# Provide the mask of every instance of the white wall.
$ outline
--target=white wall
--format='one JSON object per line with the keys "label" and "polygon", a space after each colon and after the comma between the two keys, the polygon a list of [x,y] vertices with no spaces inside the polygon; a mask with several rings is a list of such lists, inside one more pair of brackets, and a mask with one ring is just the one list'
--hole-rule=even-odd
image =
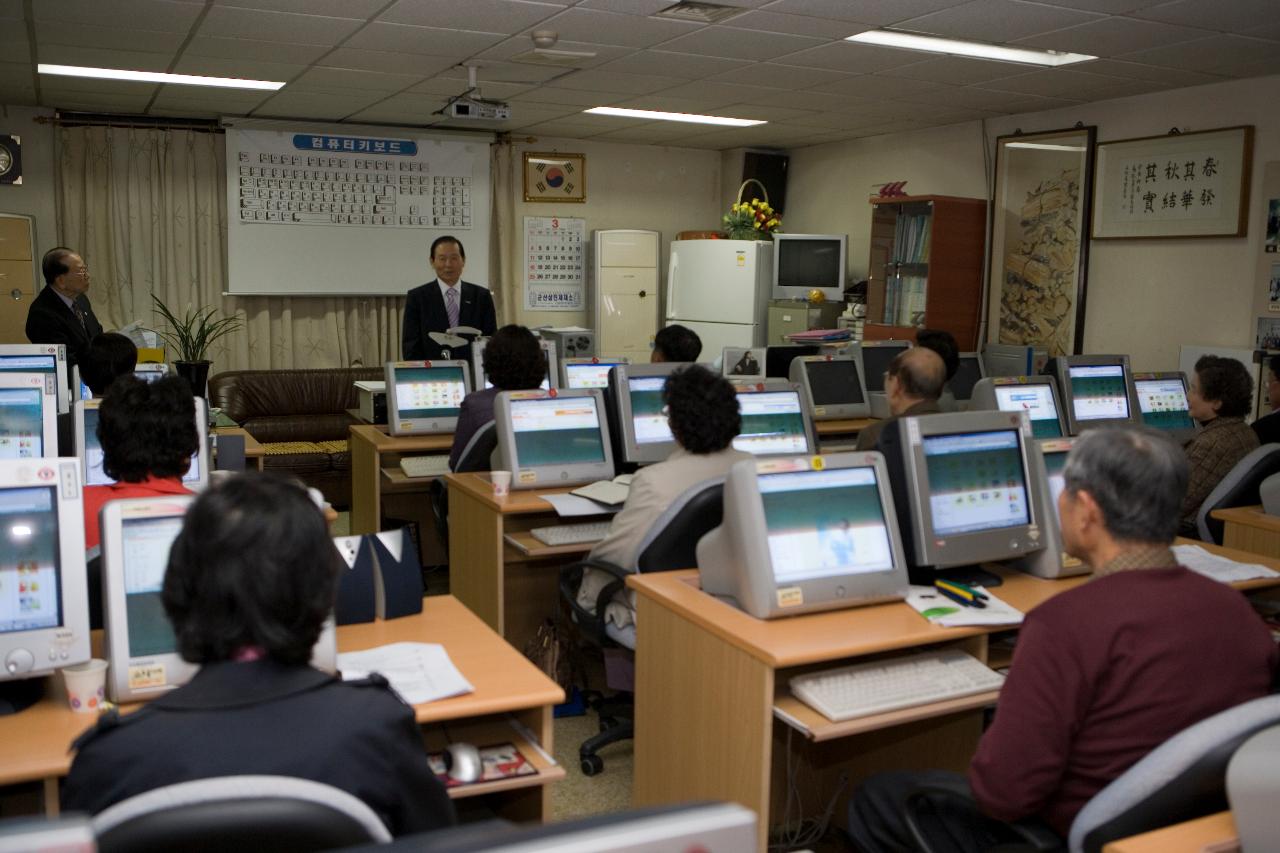
{"label": "white wall", "polygon": [[[1245,124],[1256,125],[1247,238],[1090,241],[1084,345],[1088,352],[1128,352],[1136,369],[1176,369],[1179,344],[1251,347],[1255,332],[1255,303],[1263,284],[1257,273],[1265,226],[1265,203],[1260,187],[1265,163],[1280,159],[1280,116],[1273,107],[1280,98],[1280,77],[1272,76],[1157,93],[987,121],[987,142],[1021,127],[1026,133],[1072,126],[1077,122],[1097,125],[1099,141],[1163,134],[1174,124],[1187,131]],[[889,180],[910,180],[907,190],[914,194],[944,194],[984,197],[989,193],[977,121],[955,126],[812,147],[791,151],[788,231],[849,231],[851,273],[865,275],[869,229],[868,185]]]}
{"label": "white wall", "polygon": [[22,144],[23,181],[21,185],[0,185],[0,212],[15,213],[33,216],[35,220],[35,245],[37,257],[56,244],[56,220],[54,179],[53,126],[49,124],[38,124],[33,120],[38,116],[53,116],[53,111],[26,107],[0,105],[0,133],[20,136]]}

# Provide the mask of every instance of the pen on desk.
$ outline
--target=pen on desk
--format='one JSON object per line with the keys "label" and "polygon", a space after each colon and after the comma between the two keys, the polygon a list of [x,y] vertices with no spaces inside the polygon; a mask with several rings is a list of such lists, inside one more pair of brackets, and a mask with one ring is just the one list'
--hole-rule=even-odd
{"label": "pen on desk", "polygon": [[936,587],[936,591],[945,597],[966,607],[975,606],[975,601],[967,598],[959,593],[943,587]]}
{"label": "pen on desk", "polygon": [[950,599],[970,607],[982,609],[987,605],[973,594],[953,587],[949,585],[935,584],[935,589],[940,593]]}
{"label": "pen on desk", "polygon": [[935,580],[935,585],[949,588],[955,591],[978,600],[985,601],[989,601],[989,596],[968,585],[954,581],[942,579]]}

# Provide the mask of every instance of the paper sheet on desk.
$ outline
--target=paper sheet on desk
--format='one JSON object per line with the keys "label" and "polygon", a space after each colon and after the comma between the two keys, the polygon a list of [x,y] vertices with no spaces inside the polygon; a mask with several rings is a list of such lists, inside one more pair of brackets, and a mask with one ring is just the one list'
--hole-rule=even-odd
{"label": "paper sheet on desk", "polygon": [[365,650],[343,653],[337,655],[337,666],[346,680],[362,678],[373,672],[381,673],[408,704],[418,704],[474,692],[474,688],[455,667],[442,645],[410,642],[401,642]]}
{"label": "paper sheet on desk", "polygon": [[1240,563],[1212,553],[1199,546],[1193,545],[1176,545],[1172,550],[1179,563],[1189,569],[1212,579],[1225,583],[1230,583],[1259,578],[1272,578],[1280,574],[1263,565]]}
{"label": "paper sheet on desk", "polygon": [[981,587],[973,587],[988,596],[987,607],[980,609],[961,605],[947,598],[930,586],[911,585],[905,602],[931,622],[942,627],[958,627],[1021,624],[1025,614],[1000,600],[989,591]]}
{"label": "paper sheet on desk", "polygon": [[574,517],[616,513],[620,510],[621,506],[609,507],[589,499],[569,494],[538,494],[539,497],[551,504],[560,517]]}

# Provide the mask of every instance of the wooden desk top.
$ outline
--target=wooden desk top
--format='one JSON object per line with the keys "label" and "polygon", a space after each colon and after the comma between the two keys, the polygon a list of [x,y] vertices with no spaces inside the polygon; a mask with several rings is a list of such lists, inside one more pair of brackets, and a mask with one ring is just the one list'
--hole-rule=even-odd
{"label": "wooden desk top", "polygon": [[401,453],[419,451],[430,451],[451,450],[453,442],[453,433],[394,436],[388,434],[385,427],[367,424],[352,424],[350,428],[351,437],[360,439],[374,446],[378,453]]}
{"label": "wooden desk top", "polygon": [[[337,630],[339,651],[353,651],[399,641],[435,642],[444,645],[455,665],[476,689],[469,695],[414,706],[418,722],[423,723],[507,712],[564,702],[564,691],[452,596],[425,597],[422,614],[362,625],[340,626]],[[46,695],[39,703],[18,714],[0,717],[0,785],[66,775],[71,763],[70,743],[96,721],[96,715],[71,712],[59,675],[46,679]]]}
{"label": "wooden desk top", "polygon": [[512,489],[506,497],[495,499],[488,471],[478,473],[450,473],[445,476],[450,486],[481,502],[493,510],[499,511],[504,515],[513,515],[543,513],[553,511],[551,504],[541,498],[540,494],[565,494],[580,486],[556,487],[547,486],[524,490]]}
{"label": "wooden desk top", "polygon": [[855,418],[853,419],[842,419],[814,421],[814,428],[819,436],[854,433],[859,432],[878,421],[874,418]]}
{"label": "wooden desk top", "polygon": [[1230,522],[1275,532],[1280,532],[1280,516],[1266,515],[1259,504],[1252,506],[1215,510],[1211,512],[1211,517],[1226,522]]}
{"label": "wooden desk top", "polygon": [[1207,846],[1238,839],[1238,832],[1230,811],[1215,814],[1112,842],[1104,846],[1103,853],[1201,853]]}
{"label": "wooden desk top", "polygon": [[[1008,629],[1012,626],[944,628],[931,624],[902,601],[771,620],[759,620],[725,602],[700,592],[697,569],[671,572],[628,576],[627,583],[640,594],[655,600],[775,669],[949,641]],[[1057,594],[1085,583],[1091,574],[1047,581],[1012,569],[994,568],[1004,579],[1004,584],[992,591],[999,598],[1025,613]],[[1198,544],[1210,551],[1240,562],[1264,564],[1280,572],[1280,561],[1214,545],[1178,540],[1179,544]],[[1232,585],[1238,589],[1247,590],[1277,585],[1280,581],[1259,579]]]}

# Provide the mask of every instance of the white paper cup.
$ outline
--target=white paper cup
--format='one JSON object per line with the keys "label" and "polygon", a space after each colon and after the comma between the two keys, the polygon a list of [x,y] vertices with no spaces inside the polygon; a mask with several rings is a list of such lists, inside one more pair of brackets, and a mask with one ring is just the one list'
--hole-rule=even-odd
{"label": "white paper cup", "polygon": [[106,674],[108,665],[105,660],[93,658],[86,663],[67,667],[61,670],[64,678],[69,704],[73,711],[84,713],[95,713],[99,711],[104,700]]}
{"label": "white paper cup", "polygon": [[491,471],[490,476],[493,485],[493,489],[495,497],[506,497],[509,493],[512,476],[512,472],[508,471]]}

